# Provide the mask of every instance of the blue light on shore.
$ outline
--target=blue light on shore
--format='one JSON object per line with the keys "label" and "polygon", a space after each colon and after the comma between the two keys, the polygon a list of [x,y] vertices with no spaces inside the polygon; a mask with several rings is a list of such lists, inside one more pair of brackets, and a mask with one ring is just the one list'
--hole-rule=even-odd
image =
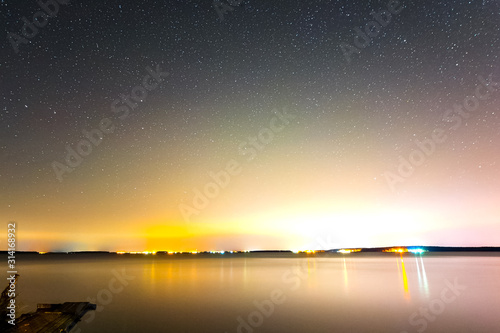
{"label": "blue light on shore", "polygon": [[414,254],[421,254],[427,252],[426,250],[420,248],[416,248],[414,249],[408,249],[408,252],[410,252]]}

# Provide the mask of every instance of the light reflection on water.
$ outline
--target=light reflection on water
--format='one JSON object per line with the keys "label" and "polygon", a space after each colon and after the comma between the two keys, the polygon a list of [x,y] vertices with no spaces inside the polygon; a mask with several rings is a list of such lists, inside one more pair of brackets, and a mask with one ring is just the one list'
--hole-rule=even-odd
{"label": "light reflection on water", "polygon": [[405,299],[410,299],[410,296],[408,282],[405,266],[403,258],[401,253],[401,266],[403,279],[403,283]]}
{"label": "light reflection on water", "polygon": [[[237,332],[245,333],[262,332],[416,332],[425,326],[425,332],[500,332],[499,310],[500,306],[500,256],[460,256],[373,254],[359,254],[343,255],[233,255],[214,257],[198,255],[181,259],[170,256],[83,256],[66,258],[46,256],[28,257],[20,261],[19,300],[33,309],[37,303],[56,303],[68,301],[87,301],[89,297],[99,304],[98,293],[107,288],[113,275],[110,271],[123,269],[135,278],[107,303],[101,305],[90,324],[85,317],[79,326],[83,332]],[[255,312],[258,308],[257,304],[274,304],[272,313],[268,316],[261,311],[262,321],[258,322]],[[446,283],[456,283],[467,288],[455,297]],[[268,303],[273,292],[281,293],[284,301],[278,304]],[[248,323],[252,317],[260,325],[242,327],[238,318]],[[422,308],[437,312],[427,319],[420,313]],[[454,299],[445,303],[441,299]]]}

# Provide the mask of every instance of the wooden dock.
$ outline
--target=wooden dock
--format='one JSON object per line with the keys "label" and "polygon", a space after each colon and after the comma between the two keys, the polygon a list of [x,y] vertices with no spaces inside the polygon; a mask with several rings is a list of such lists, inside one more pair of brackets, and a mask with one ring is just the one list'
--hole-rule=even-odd
{"label": "wooden dock", "polygon": [[62,304],[38,304],[36,312],[25,314],[16,319],[16,325],[6,332],[9,333],[54,333],[52,332],[68,333],[72,330],[85,314],[86,312],[96,309],[96,305],[88,302],[67,302]]}

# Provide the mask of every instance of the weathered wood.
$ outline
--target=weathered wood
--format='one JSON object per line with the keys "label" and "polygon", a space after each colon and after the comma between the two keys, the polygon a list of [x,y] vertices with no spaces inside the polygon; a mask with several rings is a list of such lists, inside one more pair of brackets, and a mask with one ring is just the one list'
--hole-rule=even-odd
{"label": "weathered wood", "polygon": [[[0,306],[1,304],[0,314],[2,314],[2,321],[0,321],[0,331],[7,333],[52,333],[56,332],[65,333],[69,333],[87,312],[96,309],[96,305],[88,302],[67,302],[60,304],[38,304],[35,312],[24,314],[15,320],[15,325],[8,324],[5,320],[7,316],[7,306],[11,298],[8,295],[9,287],[10,283],[0,295]],[[19,275],[15,273],[15,279],[13,284],[16,285]]]}
{"label": "weathered wood", "polygon": [[95,310],[97,305],[86,302],[67,302],[62,304],[38,304],[36,312],[25,314],[16,320],[16,326],[9,331],[13,333],[41,333],[64,332],[70,332],[85,314],[88,311]]}

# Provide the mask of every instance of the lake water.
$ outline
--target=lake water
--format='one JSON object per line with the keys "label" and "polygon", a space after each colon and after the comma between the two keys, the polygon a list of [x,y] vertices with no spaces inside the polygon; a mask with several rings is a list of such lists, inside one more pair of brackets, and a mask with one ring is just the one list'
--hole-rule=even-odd
{"label": "lake water", "polygon": [[19,255],[17,265],[21,275],[18,285],[18,302],[24,306],[22,313],[35,310],[37,303],[60,303],[70,301],[91,301],[98,304],[98,310],[87,314],[74,332],[229,332],[251,333],[256,332],[453,332],[500,333],[500,256],[487,254],[458,256],[432,254],[399,256],[395,254],[331,254],[303,255],[282,254],[270,255],[259,254],[189,255],[178,256],[160,255]]}

